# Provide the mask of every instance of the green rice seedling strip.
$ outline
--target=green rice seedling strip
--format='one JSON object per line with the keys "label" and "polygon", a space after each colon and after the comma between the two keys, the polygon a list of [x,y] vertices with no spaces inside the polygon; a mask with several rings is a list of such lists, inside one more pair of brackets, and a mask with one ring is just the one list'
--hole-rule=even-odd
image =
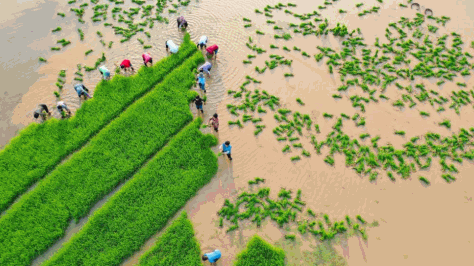
{"label": "green rice seedling strip", "polygon": [[74,117],[66,120],[50,119],[41,124],[32,123],[11,140],[0,153],[0,206],[0,212],[4,210],[21,194],[50,171],[69,154],[82,147],[92,137],[136,100],[152,89],[157,83],[162,81],[171,71],[182,63],[197,50],[196,45],[192,43],[187,35],[179,53],[166,57],[152,67],[139,69],[137,74],[131,77],[116,76],[108,81],[101,81],[95,89],[94,98],[83,103]]}
{"label": "green rice seedling strip", "polygon": [[[165,227],[167,223],[201,187],[208,183],[217,171],[217,158],[209,146],[217,144],[217,139],[209,135],[204,135],[198,130],[202,120],[198,119],[186,127],[172,139],[166,147],[156,155],[99,210],[93,215],[80,231],[49,260],[43,265],[118,265],[124,260],[135,252],[152,236]],[[180,265],[179,261],[183,259],[182,265],[194,265],[186,263],[195,261],[193,256],[200,251],[191,231],[172,234],[169,230],[176,232],[173,226],[157,241],[156,246],[143,256],[139,263],[148,262],[147,266],[161,258],[161,263],[151,265]],[[182,252],[190,247],[192,252],[189,256],[181,255],[179,259],[173,257],[176,252]],[[172,245],[171,238],[185,246],[183,250]],[[168,261],[173,258],[173,262]]]}
{"label": "green rice seedling strip", "polygon": [[189,220],[185,211],[183,211],[178,219],[171,224],[162,235],[157,240],[153,246],[142,257],[141,255],[139,266],[166,266],[170,265],[183,266],[198,266],[202,265],[201,260],[201,251],[200,246],[195,236],[193,225]]}
{"label": "green rice seedling strip", "polygon": [[266,242],[257,235],[254,235],[247,244],[247,248],[237,255],[237,259],[234,263],[234,266],[262,266],[266,265],[279,266],[285,266],[285,254],[283,250],[279,248],[273,246]]}
{"label": "green rice seedling strip", "polygon": [[265,181],[266,180],[258,177],[255,177],[254,180],[252,180],[248,181],[248,184],[251,185],[256,184],[258,185],[260,183],[264,183]]}
{"label": "green rice seedling strip", "polygon": [[[78,152],[72,155],[70,159],[56,168],[35,189],[19,200],[0,220],[0,265],[27,265],[63,235],[71,219],[78,220],[86,215],[94,204],[118,185],[129,178],[150,158],[165,145],[181,129],[192,120],[192,114],[189,109],[189,102],[192,96],[188,90],[193,86],[195,77],[191,71],[205,60],[200,52],[196,53],[170,74],[153,90],[130,107],[88,142],[90,143]],[[116,263],[104,263],[97,262],[84,265],[111,265]],[[82,260],[81,256],[72,256],[73,260]],[[183,205],[179,205],[169,216],[173,214]],[[117,256],[117,252],[110,252],[110,256]],[[184,151],[175,149],[176,154]],[[64,265],[78,265],[78,262]],[[192,161],[188,156],[184,160]],[[171,173],[170,168],[164,173]],[[199,148],[205,147],[201,142]],[[91,258],[92,254],[83,257]],[[194,149],[190,154],[197,153]],[[167,203],[164,208],[170,208]],[[146,211],[143,215],[150,215]],[[130,201],[124,205],[129,206]],[[100,252],[95,252],[99,257]],[[97,241],[96,235],[93,240]]]}
{"label": "green rice seedling strip", "polygon": [[419,179],[420,181],[427,185],[430,185],[430,181],[424,177],[422,176],[420,176]]}

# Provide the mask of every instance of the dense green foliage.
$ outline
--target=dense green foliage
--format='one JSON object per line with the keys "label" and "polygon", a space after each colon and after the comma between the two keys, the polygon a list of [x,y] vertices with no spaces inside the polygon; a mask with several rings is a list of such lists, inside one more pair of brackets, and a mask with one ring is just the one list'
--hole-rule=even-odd
{"label": "dense green foliage", "polygon": [[[82,230],[77,234],[44,265],[117,265],[136,251],[152,236],[158,231],[164,228],[168,222],[202,186],[208,183],[217,170],[217,157],[209,147],[217,144],[217,139],[210,135],[204,135],[198,130],[202,120],[198,119],[189,125],[174,137],[166,147],[153,158],[99,210],[92,216]],[[145,260],[154,265],[163,265],[152,263],[157,259],[163,259],[164,265],[200,265],[195,261],[199,258],[199,247],[193,237],[193,232],[188,220],[186,225],[173,227],[158,240],[157,247],[152,249]],[[183,231],[179,227],[188,226],[187,231]],[[179,236],[172,235],[179,230]],[[182,264],[177,263],[182,259]],[[192,253],[185,256],[188,252]]]}
{"label": "dense green foliage", "polygon": [[234,265],[237,266],[285,266],[285,254],[283,250],[279,248],[273,246],[266,242],[257,235],[254,235],[251,239],[247,245],[247,248],[239,254],[237,255],[237,259]]}
{"label": "dense green foliage", "polygon": [[190,40],[187,34],[179,53],[163,59],[152,67],[148,68],[143,67],[133,77],[116,76],[109,81],[101,81],[97,86],[94,92],[94,98],[84,102],[73,118],[66,120],[51,119],[41,124],[32,123],[20,132],[0,153],[0,202],[0,212],[6,209],[13,201],[17,197],[24,192],[33,184],[44,176],[68,155],[72,152],[81,148],[87,141],[121,113],[131,104],[151,89],[175,68],[181,64],[198,49]]}
{"label": "dense green foliage", "polygon": [[77,220],[87,214],[92,206],[105,195],[114,189],[117,185],[130,177],[152,156],[168,142],[171,137],[193,119],[189,107],[189,89],[194,83],[194,76],[192,72],[204,59],[201,53],[197,52],[184,63],[170,74],[152,91],[137,101],[101,131],[82,149],[53,171],[32,191],[20,199],[0,220],[0,265],[25,265],[29,263],[62,236],[71,218]]}
{"label": "dense green foliage", "polygon": [[157,239],[155,245],[140,258],[140,266],[167,266],[171,265],[180,266],[197,266],[202,265],[201,260],[201,253],[200,246],[195,236],[192,224],[187,217],[186,212],[183,212],[179,218],[171,224],[163,235]]}

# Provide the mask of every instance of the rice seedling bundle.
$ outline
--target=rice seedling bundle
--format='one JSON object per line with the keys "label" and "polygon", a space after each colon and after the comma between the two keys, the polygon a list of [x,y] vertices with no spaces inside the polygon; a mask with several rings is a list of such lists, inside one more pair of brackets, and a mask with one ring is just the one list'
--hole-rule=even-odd
{"label": "rice seedling bundle", "polygon": [[[195,77],[191,71],[204,61],[201,53],[197,52],[169,75],[157,87],[144,97],[140,99],[90,140],[88,145],[73,155],[66,163],[62,164],[49,174],[46,181],[39,186],[27,197],[23,198],[0,219],[0,248],[1,254],[8,254],[3,259],[2,265],[20,265],[27,264],[49,247],[65,232],[71,217],[77,221],[86,214],[95,203],[111,191],[121,182],[127,179],[161,148],[193,118],[189,108],[189,98],[188,89],[193,85]],[[104,242],[98,241],[97,228],[90,231],[83,230],[70,241],[74,244],[76,238],[79,246],[86,244],[90,253],[84,257],[84,249],[73,244],[67,246],[66,251],[60,252],[52,259],[56,263],[65,260],[63,264],[76,265],[85,258],[90,260],[87,265],[100,264]],[[195,125],[191,125],[195,130],[191,133],[187,133],[185,139],[192,139],[189,135],[197,135],[194,141],[199,144],[183,157],[181,161],[192,161],[192,154],[201,154],[196,148],[213,155],[210,150],[201,150],[206,144],[216,144],[214,138],[198,141],[199,136],[197,132],[201,121],[197,121]],[[211,175],[204,169],[195,173],[200,177],[202,171],[207,180],[180,201],[173,197],[172,201],[179,202],[178,206],[167,216],[160,212],[159,216],[167,217],[159,224],[162,228],[167,221],[216,171],[216,161],[211,161],[213,168]],[[156,176],[165,176],[161,180],[165,180],[173,170],[181,168],[174,165],[169,169],[165,170],[162,175],[157,175],[155,171],[164,167],[150,167],[153,172],[148,178],[156,180]],[[148,231],[148,238],[127,229],[121,224],[116,228],[121,228],[123,233],[135,235],[144,242],[157,230]],[[106,253],[112,258],[106,264],[117,264],[125,257],[115,251]],[[134,210],[130,208],[130,199],[122,205],[134,215],[138,224],[142,224]],[[135,251],[141,247],[131,240],[124,252],[129,255],[133,253],[131,245],[135,245]],[[177,152],[181,155],[184,151],[178,148],[172,148],[169,143],[167,149],[175,157]],[[183,186],[187,188],[197,182],[189,174],[191,183]],[[183,178],[181,173],[170,184],[175,184],[177,180]],[[131,197],[135,199],[137,193],[124,193]],[[162,206],[168,210],[172,204],[168,202]],[[95,252],[88,243],[93,243],[97,244]],[[128,219],[119,219],[121,223],[129,223]],[[146,186],[140,185],[141,190],[150,190]],[[92,223],[102,228],[102,222]],[[116,245],[104,244],[108,247],[114,249]],[[157,224],[156,219],[145,223]],[[164,164],[169,165],[170,159],[166,158]],[[109,214],[116,217],[117,213],[114,211]],[[112,221],[116,219],[105,218],[104,221]],[[175,143],[182,145],[182,138]],[[149,213],[145,210],[144,217],[148,217]],[[14,234],[20,230],[25,234]],[[162,119],[165,117],[173,117],[173,119]],[[176,195],[177,191],[167,195]],[[155,202],[165,202],[161,199]],[[78,256],[77,251],[83,255]]]}
{"label": "rice seedling bundle", "polygon": [[3,166],[0,170],[0,211],[4,210],[11,204],[13,200],[25,191],[31,185],[40,179],[71,152],[77,150],[85,144],[89,138],[97,133],[107,124],[119,115],[124,109],[153,88],[157,83],[162,81],[173,69],[180,65],[198,49],[191,41],[187,35],[179,53],[165,58],[150,68],[142,68],[137,71],[137,75],[130,77],[124,77],[118,76],[109,81],[102,81],[96,87],[93,99],[83,103],[73,119],[63,120],[50,119],[43,124],[32,124],[20,131],[18,135],[0,151],[0,162]]}

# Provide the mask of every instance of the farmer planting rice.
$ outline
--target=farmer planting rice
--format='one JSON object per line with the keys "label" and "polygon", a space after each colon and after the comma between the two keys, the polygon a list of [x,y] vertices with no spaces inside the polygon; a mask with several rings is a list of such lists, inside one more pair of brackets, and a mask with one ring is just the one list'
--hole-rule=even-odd
{"label": "farmer planting rice", "polygon": [[203,71],[207,73],[210,78],[210,71],[212,67],[212,64],[210,62],[206,62],[206,63],[202,65],[202,66],[198,68],[198,71],[201,71],[199,72]]}
{"label": "farmer planting rice", "polygon": [[69,109],[64,101],[61,101],[57,103],[57,108],[60,113],[67,112],[68,116],[69,115],[70,117],[71,113],[70,109]]}
{"label": "farmer planting rice", "polygon": [[227,157],[231,160],[232,160],[231,153],[232,146],[230,145],[230,141],[227,141],[220,146],[220,150],[221,150],[223,154],[227,155]]}
{"label": "farmer planting rice", "polygon": [[93,97],[88,94],[88,89],[82,84],[77,84],[74,86],[74,90],[75,89],[77,93],[79,98],[82,96],[84,96],[85,99],[90,98],[92,98]]}
{"label": "farmer planting rice", "polygon": [[100,68],[98,69],[101,74],[103,75],[103,79],[106,80],[110,78],[110,71],[104,66],[100,66],[102,67],[98,67]]}
{"label": "farmer planting rice", "polygon": [[197,45],[199,49],[206,48],[207,48],[208,37],[203,35],[204,36],[201,36],[199,41]]}
{"label": "farmer planting rice", "polygon": [[40,117],[41,117],[42,121],[46,120],[47,115],[51,115],[51,112],[49,112],[47,105],[43,104],[39,104],[37,109],[35,110],[34,114],[34,118],[37,119]]}
{"label": "farmer planting rice", "polygon": [[219,122],[218,118],[218,114],[216,112],[213,116],[213,117],[210,118],[208,123],[212,126],[215,131],[218,132]]}
{"label": "farmer planting rice", "polygon": [[166,50],[167,51],[169,50],[170,52],[175,54],[176,53],[178,52],[179,48],[172,40],[169,40],[165,42]]}
{"label": "farmer planting rice", "polygon": [[221,252],[217,249],[213,251],[214,252],[204,254],[202,257],[202,260],[205,261],[209,261],[209,262],[212,266],[216,266],[217,265],[217,261],[221,258]]}
{"label": "farmer planting rice", "polygon": [[216,59],[217,57],[217,55],[219,47],[215,44],[211,46],[206,49],[207,53],[207,55],[213,57],[214,55]]}
{"label": "farmer planting rice", "polygon": [[206,93],[205,84],[206,79],[205,79],[203,71],[203,69],[200,69],[199,72],[200,72],[197,77],[196,80],[196,82],[197,80],[200,88],[200,89],[204,91],[204,93]]}
{"label": "farmer planting rice", "polygon": [[134,71],[134,69],[132,65],[130,60],[126,59],[122,61],[120,65],[121,69],[123,69],[126,73],[128,69],[132,69],[130,70]]}
{"label": "farmer planting rice", "polygon": [[148,67],[148,64],[149,62],[151,67],[153,65],[152,58],[148,53],[144,53],[143,55],[142,53],[142,57],[143,59],[144,65]]}
{"label": "farmer planting rice", "polygon": [[199,112],[200,110],[202,114],[203,112],[203,102],[202,98],[198,95],[193,101],[195,104],[199,115]]}
{"label": "farmer planting rice", "polygon": [[181,16],[177,18],[177,24],[178,28],[182,28],[186,29],[188,25],[188,24],[184,17],[182,16]]}

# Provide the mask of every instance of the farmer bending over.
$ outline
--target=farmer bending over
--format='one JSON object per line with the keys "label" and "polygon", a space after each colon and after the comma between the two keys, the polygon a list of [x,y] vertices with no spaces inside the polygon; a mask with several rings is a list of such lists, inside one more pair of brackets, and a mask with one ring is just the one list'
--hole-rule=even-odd
{"label": "farmer bending over", "polygon": [[177,24],[178,28],[182,28],[186,29],[188,25],[188,24],[184,17],[182,16],[181,16],[177,18]]}
{"label": "farmer bending over", "polygon": [[212,64],[210,62],[206,62],[205,64],[198,68],[198,72],[199,70],[200,72],[203,71],[207,73],[210,78],[210,71],[212,67]]}
{"label": "farmer bending over", "polygon": [[208,123],[213,127],[216,132],[218,132],[219,122],[218,118],[218,114],[216,112],[213,116],[213,117],[210,118]]}
{"label": "farmer bending over", "polygon": [[84,96],[85,99],[90,98],[92,98],[93,97],[88,94],[88,89],[82,84],[77,84],[74,86],[74,90],[75,89],[77,93],[79,98],[82,96]]}
{"label": "farmer bending over", "polygon": [[179,48],[178,47],[178,46],[174,44],[172,40],[168,40],[168,42],[167,40],[165,44],[166,46],[166,51],[168,51],[168,50],[172,53],[177,53]]}
{"label": "farmer bending over", "polygon": [[208,37],[206,36],[201,36],[201,37],[197,45],[197,47],[201,49],[203,48],[207,48]]}
{"label": "farmer bending over", "polygon": [[217,265],[216,263],[221,257],[221,252],[217,249],[213,251],[214,252],[204,254],[202,257],[203,262],[204,261],[208,260],[211,264],[211,265],[215,266]]}
{"label": "farmer bending over", "polygon": [[217,58],[217,55],[219,47],[218,46],[214,44],[214,45],[211,46],[206,49],[208,57],[210,55],[211,57],[215,55],[215,58]]}
{"label": "farmer bending over", "polygon": [[222,153],[227,155],[230,160],[232,160],[231,155],[231,150],[232,146],[230,145],[230,141],[226,141],[225,143],[221,145],[220,149],[222,150]]}
{"label": "farmer bending over", "polygon": [[57,103],[57,108],[62,115],[63,111],[68,113],[69,117],[71,114],[71,112],[67,106],[64,102],[65,101],[61,101]]}
{"label": "farmer bending over", "polygon": [[201,89],[202,90],[203,90],[205,94],[206,92],[205,85],[205,81],[206,81],[204,76],[203,69],[200,69],[200,73],[198,75],[196,79],[196,81],[198,81],[199,86]]}
{"label": "farmer bending over", "polygon": [[110,78],[110,71],[104,66],[102,66],[98,69],[99,71],[103,76],[103,79],[106,80]]}
{"label": "farmer bending over", "polygon": [[134,71],[134,69],[132,65],[130,60],[126,59],[125,60],[124,59],[120,65],[121,69],[125,69],[124,70],[126,73],[128,69],[132,69],[130,70]]}
{"label": "farmer bending over", "polygon": [[149,66],[147,65],[149,62],[151,67],[153,65],[152,61],[152,57],[147,53],[143,53],[145,54],[142,54],[142,56],[144,63],[145,66]]}
{"label": "farmer bending over", "polygon": [[47,116],[47,115],[51,115],[51,112],[49,112],[48,107],[44,104],[39,104],[37,109],[35,110],[34,114],[34,118],[37,119],[41,116],[42,121],[45,121]]}
{"label": "farmer bending over", "polygon": [[193,101],[195,104],[199,115],[199,111],[201,111],[201,113],[203,113],[203,109],[202,104],[203,106],[203,101],[201,97],[198,95]]}

